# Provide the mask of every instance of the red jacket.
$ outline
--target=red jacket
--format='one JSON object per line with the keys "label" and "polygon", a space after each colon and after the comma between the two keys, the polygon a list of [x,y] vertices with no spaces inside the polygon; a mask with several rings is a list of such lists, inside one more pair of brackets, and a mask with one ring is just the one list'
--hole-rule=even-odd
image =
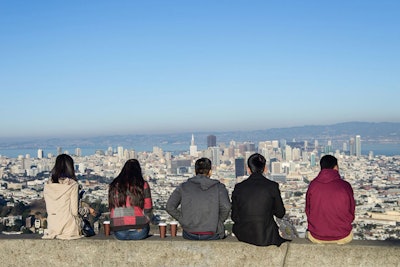
{"label": "red jacket", "polygon": [[339,240],[349,235],[352,230],[352,223],[354,219],[355,209],[355,204],[352,187],[349,183],[341,179],[338,171],[333,169],[323,169],[313,181],[309,185],[306,196],[306,211],[308,222],[308,230],[314,238],[321,240]]}

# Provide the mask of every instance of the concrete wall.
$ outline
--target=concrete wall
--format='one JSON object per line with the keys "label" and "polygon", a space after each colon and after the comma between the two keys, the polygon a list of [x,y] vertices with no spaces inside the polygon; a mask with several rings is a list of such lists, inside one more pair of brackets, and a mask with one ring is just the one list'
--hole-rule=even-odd
{"label": "concrete wall", "polygon": [[354,241],[347,245],[315,245],[304,239],[298,239],[280,246],[259,247],[240,242],[233,237],[217,241],[187,241],[180,237],[160,239],[157,235],[142,241],[119,241],[111,237],[98,236],[69,241],[55,240],[44,240],[26,235],[15,237],[0,237],[0,266],[136,266],[297,266],[396,266],[400,266],[400,241]]}

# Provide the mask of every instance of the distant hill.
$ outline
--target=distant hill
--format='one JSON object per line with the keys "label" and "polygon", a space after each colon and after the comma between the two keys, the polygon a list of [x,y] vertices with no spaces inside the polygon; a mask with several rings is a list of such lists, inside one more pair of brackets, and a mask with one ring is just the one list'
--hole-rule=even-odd
{"label": "distant hill", "polygon": [[206,147],[206,140],[208,135],[213,134],[217,136],[217,143],[228,143],[232,140],[240,142],[251,141],[256,143],[260,141],[285,139],[291,141],[294,139],[298,141],[307,140],[320,140],[318,141],[330,140],[339,142],[348,140],[356,135],[361,135],[362,142],[379,143],[400,143],[400,123],[396,123],[384,122],[380,123],[362,122],[347,122],[329,125],[308,125],[299,127],[275,128],[252,131],[207,132],[181,133],[168,134],[140,135],[121,135],[74,138],[33,139],[25,138],[24,140],[16,139],[12,140],[8,139],[0,139],[0,149],[39,148],[53,148],[58,146],[65,147],[90,147],[103,148],[119,146],[123,146],[127,148],[136,147],[145,148],[150,151],[153,146],[157,146],[171,148],[171,150],[181,147],[187,149],[190,144],[191,135],[194,134],[196,143],[200,149]]}
{"label": "distant hill", "polygon": [[329,125],[310,125],[298,127],[268,129],[263,131],[257,131],[275,138],[283,138],[290,139],[295,138],[300,140],[303,139],[326,139],[328,138],[348,140],[350,137],[354,137],[356,135],[361,135],[364,141],[392,140],[396,141],[400,140],[400,123],[392,123],[384,122],[380,123],[358,122],[348,122],[344,123],[341,123]]}

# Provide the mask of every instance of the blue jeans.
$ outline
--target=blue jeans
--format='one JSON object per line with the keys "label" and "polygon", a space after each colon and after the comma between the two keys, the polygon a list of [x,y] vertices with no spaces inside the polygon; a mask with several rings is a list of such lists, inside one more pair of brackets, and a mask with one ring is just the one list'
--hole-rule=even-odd
{"label": "blue jeans", "polygon": [[218,234],[210,235],[202,235],[190,233],[183,230],[183,235],[182,233],[183,238],[190,240],[216,240],[220,239],[219,235]]}
{"label": "blue jeans", "polygon": [[147,238],[149,233],[150,228],[148,224],[147,226],[142,229],[133,229],[117,231],[114,232],[114,236],[119,240],[139,240]]}

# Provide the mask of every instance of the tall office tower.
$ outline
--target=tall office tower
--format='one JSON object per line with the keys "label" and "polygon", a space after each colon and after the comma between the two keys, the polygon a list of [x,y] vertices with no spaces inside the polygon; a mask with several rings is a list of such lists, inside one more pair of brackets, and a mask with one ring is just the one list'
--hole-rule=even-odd
{"label": "tall office tower", "polygon": [[355,142],[355,155],[358,157],[362,156],[361,155],[361,139],[360,135],[356,135]]}
{"label": "tall office tower", "polygon": [[82,148],[76,148],[75,150],[75,154],[77,157],[81,157],[82,154],[81,149]]}
{"label": "tall office tower", "polygon": [[220,165],[220,151],[219,147],[213,146],[215,147],[212,147],[208,148],[211,150],[211,156],[212,166],[217,167]]}
{"label": "tall office tower", "polygon": [[292,159],[292,148],[288,145],[286,145],[284,149],[285,153],[284,155],[284,159],[287,161],[291,161]]}
{"label": "tall office tower", "polygon": [[332,145],[332,141],[330,140],[328,140],[327,146],[325,148],[325,153],[328,154],[332,153],[333,151]]}
{"label": "tall office tower", "polygon": [[193,133],[192,135],[190,149],[190,156],[197,157],[198,153],[197,152],[197,146],[195,144],[194,137]]}
{"label": "tall office tower", "polygon": [[311,153],[310,156],[310,165],[311,167],[315,167],[316,165],[316,157],[315,153]]}
{"label": "tall office tower", "polygon": [[269,161],[270,157],[269,151],[268,148],[261,148],[260,153],[260,154],[264,156],[267,161]]}
{"label": "tall office tower", "polygon": [[306,139],[304,142],[304,151],[307,151],[308,147],[308,142]]}
{"label": "tall office tower", "polygon": [[38,149],[37,153],[37,157],[40,159],[42,159],[44,154],[43,150],[42,149]]}
{"label": "tall office tower", "polygon": [[301,156],[301,150],[298,148],[293,148],[292,151],[292,160],[294,161],[296,161],[300,160]]}
{"label": "tall office tower", "polygon": [[347,152],[348,148],[347,147],[347,142],[343,142],[342,149],[343,152]]}
{"label": "tall office tower", "polygon": [[210,147],[216,147],[216,136],[214,135],[211,135],[207,136],[207,145],[208,149]]}
{"label": "tall office tower", "polygon": [[350,137],[349,146],[349,154],[352,155],[350,156],[355,155],[355,141],[353,137],[351,139]]}
{"label": "tall office tower", "polygon": [[61,147],[57,147],[57,155],[63,154],[62,153],[62,148]]}
{"label": "tall office tower", "polygon": [[236,158],[235,161],[235,172],[236,178],[242,176],[246,175],[245,174],[245,162],[244,158],[240,157],[242,158]]}
{"label": "tall office tower", "polygon": [[124,150],[122,146],[118,146],[117,149],[117,154],[119,159],[122,159],[124,155]]}

